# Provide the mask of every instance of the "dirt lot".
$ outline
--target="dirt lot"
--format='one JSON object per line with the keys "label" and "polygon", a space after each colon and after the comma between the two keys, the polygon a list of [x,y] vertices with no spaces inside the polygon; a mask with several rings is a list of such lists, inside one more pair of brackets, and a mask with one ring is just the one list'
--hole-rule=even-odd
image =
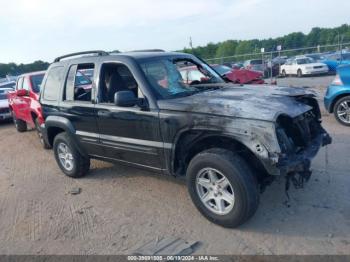
{"label": "dirt lot", "polygon": [[[314,175],[304,189],[299,190],[291,189],[290,208],[285,203],[284,180],[276,181],[261,197],[261,204],[255,216],[247,223],[238,229],[225,229],[210,223],[196,210],[189,197],[184,182],[139,170],[97,161],[92,161],[92,170],[87,177],[77,180],[65,177],[56,165],[52,151],[44,151],[39,145],[35,132],[17,133],[11,123],[0,123],[1,159],[0,164],[0,254],[128,254],[146,242],[157,237],[174,236],[189,240],[200,240],[203,244],[196,252],[202,254],[350,254],[350,170],[349,163],[350,129],[339,125],[332,116],[324,114],[324,125],[331,134],[334,140],[333,144],[321,150],[313,164]],[[304,81],[312,84],[319,93],[323,95],[325,85],[333,78],[283,79],[279,80],[280,84],[287,85],[297,81]],[[70,195],[69,190],[79,186],[83,191],[77,195]]]}

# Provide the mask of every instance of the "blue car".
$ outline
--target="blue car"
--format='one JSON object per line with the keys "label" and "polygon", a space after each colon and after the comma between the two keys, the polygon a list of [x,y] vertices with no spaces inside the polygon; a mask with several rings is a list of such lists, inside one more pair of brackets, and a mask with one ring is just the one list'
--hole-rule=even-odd
{"label": "blue car", "polygon": [[339,52],[337,53],[336,53],[324,56],[323,60],[322,58],[321,61],[321,62],[327,65],[329,69],[329,73],[336,73],[338,66],[345,64],[350,64],[350,53],[344,53],[340,54]]}
{"label": "blue car", "polygon": [[324,102],[326,110],[330,113],[334,113],[336,119],[342,124],[346,126],[350,126],[350,65],[340,65],[337,69],[337,74],[334,80],[327,90],[326,94],[324,98]]}

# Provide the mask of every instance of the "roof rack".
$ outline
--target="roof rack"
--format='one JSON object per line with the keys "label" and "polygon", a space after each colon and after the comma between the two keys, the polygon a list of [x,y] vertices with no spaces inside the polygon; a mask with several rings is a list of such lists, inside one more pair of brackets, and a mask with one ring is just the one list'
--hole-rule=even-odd
{"label": "roof rack", "polygon": [[131,52],[165,52],[165,50],[159,49],[145,49],[143,50],[138,50],[128,51]]}
{"label": "roof rack", "polygon": [[54,59],[54,62],[58,62],[62,59],[74,56],[76,56],[88,54],[97,54],[99,56],[109,55],[109,53],[101,50],[94,50],[90,51],[86,51],[73,53],[61,56]]}

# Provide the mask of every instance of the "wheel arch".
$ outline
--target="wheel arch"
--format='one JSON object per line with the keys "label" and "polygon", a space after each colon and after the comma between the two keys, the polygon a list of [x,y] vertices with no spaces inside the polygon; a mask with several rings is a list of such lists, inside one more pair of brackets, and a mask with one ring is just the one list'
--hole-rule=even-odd
{"label": "wheel arch", "polygon": [[227,135],[214,131],[192,130],[187,130],[179,135],[174,147],[172,159],[172,167],[173,173],[182,175],[185,174],[190,161],[194,156],[203,151],[213,148],[223,148],[235,152],[239,152],[243,159],[250,163],[255,172],[254,173],[258,175],[258,180],[262,181],[268,174],[260,159],[242,142],[237,139]]}
{"label": "wheel arch", "polygon": [[70,135],[76,134],[75,133],[75,129],[71,122],[67,119],[62,117],[56,116],[50,116],[46,118],[45,122],[45,126],[47,137],[47,141],[51,147],[53,144],[54,139],[59,133],[66,132]]}
{"label": "wheel arch", "polygon": [[330,108],[329,112],[332,113],[334,112],[334,107],[337,102],[344,97],[349,96],[350,96],[350,92],[344,92],[346,93],[342,93],[338,95],[333,99],[331,104],[329,108]]}

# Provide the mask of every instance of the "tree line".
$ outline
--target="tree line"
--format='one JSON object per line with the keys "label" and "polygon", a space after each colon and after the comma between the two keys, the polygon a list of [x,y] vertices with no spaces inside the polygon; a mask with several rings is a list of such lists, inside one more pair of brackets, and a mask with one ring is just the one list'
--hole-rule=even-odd
{"label": "tree line", "polygon": [[46,70],[48,68],[49,64],[50,63],[44,62],[39,60],[32,63],[26,64],[18,64],[12,63],[4,64],[0,64],[0,78],[6,77],[6,75],[16,76],[21,74],[30,72]]}
{"label": "tree line", "polygon": [[[295,32],[281,37],[265,39],[261,40],[257,39],[247,40],[229,40],[217,43],[209,43],[205,46],[201,46],[193,48],[185,48],[180,51],[194,54],[204,59],[239,55],[253,53],[259,53],[262,47],[267,52],[276,51],[276,46],[281,45],[284,50],[289,49],[293,49],[307,47],[313,47],[319,45],[329,45],[341,43],[346,43],[350,42],[350,25],[344,24],[334,28],[325,28],[315,27],[307,34],[300,32]],[[18,64],[12,63],[4,64],[0,64],[0,78],[9,75],[17,75],[34,71],[46,70],[50,64],[41,60],[28,64]]]}
{"label": "tree line", "polygon": [[247,40],[229,40],[217,43],[210,43],[205,46],[201,46],[193,48],[184,48],[181,52],[192,53],[204,59],[215,58],[245,54],[256,53],[260,53],[261,48],[264,48],[266,52],[276,51],[277,46],[282,45],[283,50],[290,49],[294,49],[306,47],[315,47],[319,45],[330,45],[350,42],[350,25],[346,24],[341,25],[341,26],[333,28],[325,28],[315,27],[307,34],[300,32],[294,32],[281,37],[265,39],[261,40],[257,39]]}

